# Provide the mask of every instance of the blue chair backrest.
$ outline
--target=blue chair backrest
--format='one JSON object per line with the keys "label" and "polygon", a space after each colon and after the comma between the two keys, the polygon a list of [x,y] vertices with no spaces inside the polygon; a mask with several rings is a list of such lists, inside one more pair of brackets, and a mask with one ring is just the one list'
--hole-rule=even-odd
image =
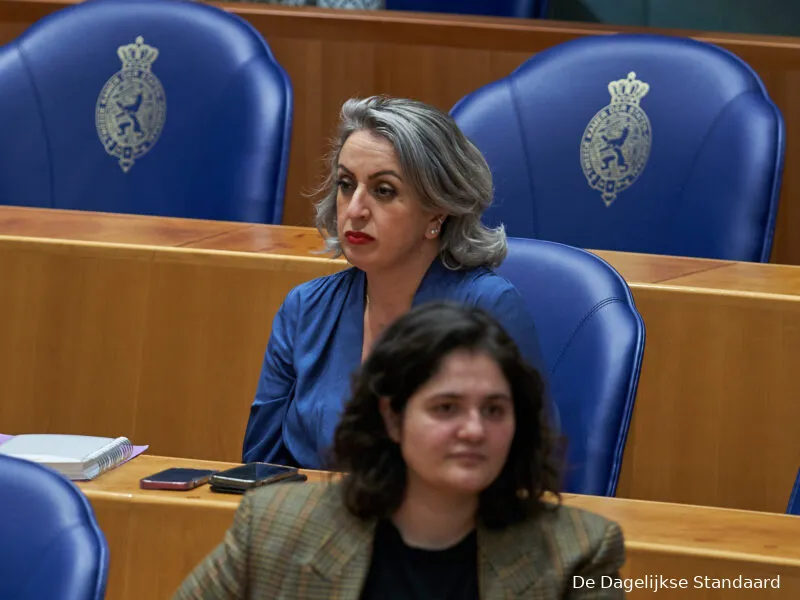
{"label": "blue chair backrest", "polygon": [[645,341],[645,328],[626,282],[610,265],[595,255],[577,248],[541,240],[510,238],[508,256],[497,270],[520,291],[536,324],[544,360],[548,369],[549,391],[559,411],[561,429],[568,442],[565,492],[613,497],[617,486],[640,374]]}
{"label": "blue chair backrest", "polygon": [[551,48],[532,57],[511,74],[461,99],[451,111],[458,124],[483,152],[494,174],[495,203],[486,214],[488,224],[505,223],[509,235],[551,240],[583,248],[766,262],[771,251],[783,165],[785,141],[783,119],[755,72],[738,57],[716,46],[679,37],[622,34],[581,38]]}
{"label": "blue chair backrest", "polygon": [[50,469],[31,462],[0,455],[0,546],[0,598],[27,600],[102,600],[105,596],[108,573],[109,555],[106,539],[96,523],[94,512],[87,499],[72,482]]}
{"label": "blue chair backrest", "polygon": [[46,17],[0,51],[0,120],[4,124],[0,145],[0,204],[255,222],[281,223],[292,120],[293,93],[290,81],[261,36],[247,22],[220,9],[198,2],[170,0],[92,0],[63,9]]}
{"label": "blue chair backrest", "polygon": [[460,14],[528,18],[545,18],[547,9],[547,0],[386,0],[386,9],[391,10],[444,13],[455,13]]}
{"label": "blue chair backrest", "polygon": [[791,493],[787,508],[787,513],[793,515],[800,515],[800,469],[797,474],[795,482]]}

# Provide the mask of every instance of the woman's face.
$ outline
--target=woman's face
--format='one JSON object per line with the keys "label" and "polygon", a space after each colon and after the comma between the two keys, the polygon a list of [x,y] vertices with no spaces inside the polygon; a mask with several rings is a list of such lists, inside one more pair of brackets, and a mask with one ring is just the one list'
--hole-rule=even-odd
{"label": "woman's face", "polygon": [[399,444],[408,469],[409,485],[420,484],[449,494],[476,495],[485,489],[498,477],[506,462],[515,431],[514,406],[509,384],[497,362],[486,353],[459,350],[446,357],[437,372],[410,398],[402,416],[392,412],[387,399],[381,400],[381,408],[390,436]]}
{"label": "woman's face", "polygon": [[345,256],[351,264],[367,272],[376,269],[393,267],[408,261],[410,256],[431,244],[438,248],[436,240],[438,233],[431,233],[432,228],[438,230],[440,225],[438,216],[424,210],[417,193],[401,169],[392,143],[367,131],[357,131],[348,137],[339,154],[337,181],[337,233]]}

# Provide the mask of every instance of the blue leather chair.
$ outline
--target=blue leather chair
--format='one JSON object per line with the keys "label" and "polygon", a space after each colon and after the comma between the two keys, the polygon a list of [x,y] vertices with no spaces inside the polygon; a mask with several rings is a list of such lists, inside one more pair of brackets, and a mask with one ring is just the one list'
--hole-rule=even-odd
{"label": "blue leather chair", "polygon": [[800,471],[798,471],[797,475],[790,497],[787,508],[787,513],[793,515],[800,515]]}
{"label": "blue leather chair", "polygon": [[292,122],[293,93],[290,81],[261,36],[247,22],[223,10],[198,2],[170,0],[92,0],[66,8],[44,18],[0,51],[0,121],[4,126],[0,144],[0,204],[255,222],[281,223]]}
{"label": "blue leather chair", "polygon": [[0,510],[3,516],[0,521],[0,599],[9,600],[102,600],[105,596],[109,562],[109,554],[106,539],[96,523],[94,512],[87,499],[72,482],[50,469],[32,462],[0,455]]}
{"label": "blue leather chair", "polygon": [[476,15],[526,18],[546,18],[548,7],[548,0],[386,0],[386,9],[391,10],[422,12],[449,13]]}
{"label": "blue leather chair", "polygon": [[494,174],[495,204],[486,214],[488,224],[505,223],[509,235],[545,239],[584,248],[768,262],[772,244],[784,158],[785,135],[783,119],[755,72],[734,54],[709,44],[677,37],[622,34],[586,37],[567,42],[535,55],[504,79],[492,83],[461,99],[451,110],[454,119],[483,152]]}
{"label": "blue leather chair", "polygon": [[595,255],[580,249],[557,243],[532,239],[510,238],[508,256],[497,270],[520,291],[536,324],[548,375],[550,392],[559,412],[561,430],[568,442],[567,471],[564,483],[566,492],[606,496],[614,496],[617,486],[639,379],[645,342],[645,328],[626,282],[610,265]]}

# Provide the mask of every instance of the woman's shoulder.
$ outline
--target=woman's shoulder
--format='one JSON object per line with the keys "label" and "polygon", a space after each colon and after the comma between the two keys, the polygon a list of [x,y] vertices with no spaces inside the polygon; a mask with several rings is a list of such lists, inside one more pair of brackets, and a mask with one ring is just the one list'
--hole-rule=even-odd
{"label": "woman's shoulder", "polygon": [[621,529],[617,523],[605,517],[581,508],[564,505],[547,504],[545,509],[535,517],[524,521],[514,526],[517,535],[532,540],[539,538],[545,540],[550,552],[554,552],[567,562],[579,561],[596,555],[601,551],[624,556],[624,543]]}
{"label": "woman's shoulder", "polygon": [[441,261],[437,268],[437,280],[448,287],[452,287],[467,300],[494,300],[507,295],[519,295],[518,291],[509,280],[499,274],[494,270],[487,266],[464,267],[457,269],[449,269]]}
{"label": "woman's shoulder", "polygon": [[610,530],[619,529],[618,525],[613,521],[603,516],[585,509],[562,504],[548,504],[543,512],[542,522],[545,527],[550,528],[554,531],[567,532],[572,531],[577,535],[582,536],[586,535],[590,539],[600,540]]}
{"label": "woman's shoulder", "polygon": [[302,283],[293,288],[288,294],[301,298],[305,298],[321,294],[327,294],[334,293],[343,285],[349,284],[357,276],[358,270],[354,267],[350,267],[332,274],[318,277]]}
{"label": "woman's shoulder", "polygon": [[319,305],[326,306],[338,295],[344,296],[358,275],[359,271],[355,267],[351,267],[329,275],[317,277],[296,286],[289,291],[283,303],[284,310],[289,309],[299,310],[302,306],[313,310]]}
{"label": "woman's shoulder", "polygon": [[491,310],[495,308],[514,311],[525,306],[524,300],[520,292],[509,280],[487,267],[476,267],[468,270],[465,274],[466,299],[470,300],[477,305]]}
{"label": "woman's shoulder", "polygon": [[[596,578],[603,576],[616,577],[625,561],[625,548],[621,530],[617,524],[601,516],[581,509],[560,505],[548,505],[548,508],[525,520],[498,531],[484,531],[479,540],[482,556],[491,563],[496,572],[505,572],[508,580],[521,590],[538,582],[542,590],[573,589],[575,575]],[[621,593],[612,597],[622,597]]]}
{"label": "woman's shoulder", "polygon": [[486,294],[492,294],[501,295],[507,293],[518,293],[516,287],[507,279],[494,270],[487,267],[476,267],[471,270],[472,283],[477,289]]}

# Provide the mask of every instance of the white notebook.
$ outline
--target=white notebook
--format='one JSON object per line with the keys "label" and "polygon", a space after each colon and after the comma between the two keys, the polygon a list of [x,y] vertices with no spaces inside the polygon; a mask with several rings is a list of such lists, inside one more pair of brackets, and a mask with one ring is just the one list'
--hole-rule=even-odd
{"label": "white notebook", "polygon": [[71,480],[90,480],[126,461],[133,453],[133,446],[126,437],[112,438],[76,435],[48,434],[23,434],[14,437],[0,446],[0,453],[42,464],[58,471]]}

